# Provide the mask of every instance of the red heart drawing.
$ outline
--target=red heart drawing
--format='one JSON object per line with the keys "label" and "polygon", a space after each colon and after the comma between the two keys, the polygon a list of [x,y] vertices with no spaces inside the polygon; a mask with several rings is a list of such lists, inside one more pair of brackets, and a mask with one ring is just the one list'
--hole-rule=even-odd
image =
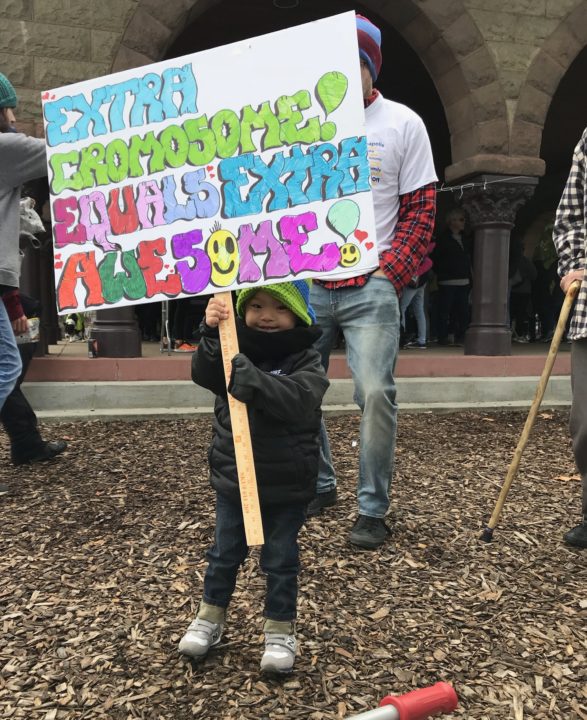
{"label": "red heart drawing", "polygon": [[205,168],[209,171],[213,170],[214,168],[214,166],[208,166]]}
{"label": "red heart drawing", "polygon": [[54,95],[55,94],[51,95],[50,99],[52,100],[55,99],[56,96]]}
{"label": "red heart drawing", "polygon": [[43,100],[47,100],[49,97],[49,92],[47,91],[42,94],[42,98]]}
{"label": "red heart drawing", "polygon": [[368,236],[368,232],[360,230],[356,230],[354,233],[354,237],[360,241],[358,242],[363,242]]}
{"label": "red heart drawing", "polygon": [[59,261],[54,263],[54,268],[58,270],[62,268],[63,266],[63,262]]}
{"label": "red heart drawing", "polygon": [[374,243],[370,242],[367,242],[365,245],[365,246],[367,250],[371,250],[374,246]]}
{"label": "red heart drawing", "polygon": [[57,261],[58,260],[61,258],[61,254],[59,253],[57,254],[55,254],[54,257]]}
{"label": "red heart drawing", "polygon": [[215,178],[215,174],[214,173],[210,173],[209,177],[212,179]]}

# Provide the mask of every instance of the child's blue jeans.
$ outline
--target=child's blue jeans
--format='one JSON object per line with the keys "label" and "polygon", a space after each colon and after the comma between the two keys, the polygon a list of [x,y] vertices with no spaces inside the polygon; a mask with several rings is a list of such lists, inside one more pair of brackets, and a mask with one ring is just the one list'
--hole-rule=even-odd
{"label": "child's blue jeans", "polygon": [[[299,563],[298,535],[306,517],[306,505],[288,504],[261,509],[265,543],[262,547],[260,561],[261,569],[267,576],[267,586],[264,613],[266,618],[278,621],[294,621],[296,617]],[[204,580],[204,601],[211,605],[227,608],[234,590],[238,571],[248,553],[241,507],[217,493],[215,543],[206,554],[209,563]]]}

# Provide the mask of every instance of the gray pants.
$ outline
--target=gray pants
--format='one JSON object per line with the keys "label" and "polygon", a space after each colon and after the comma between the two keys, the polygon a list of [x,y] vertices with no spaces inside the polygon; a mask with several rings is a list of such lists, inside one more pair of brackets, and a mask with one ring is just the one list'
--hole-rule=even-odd
{"label": "gray pants", "polygon": [[572,367],[571,379],[572,383],[573,397],[570,421],[570,430],[575,461],[582,480],[582,507],[583,519],[587,522],[587,339],[573,340],[571,353]]}

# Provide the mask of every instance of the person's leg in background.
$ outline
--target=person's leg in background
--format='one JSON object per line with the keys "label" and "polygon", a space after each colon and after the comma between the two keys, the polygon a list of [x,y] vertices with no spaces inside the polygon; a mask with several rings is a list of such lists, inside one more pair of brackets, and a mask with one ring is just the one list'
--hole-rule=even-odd
{"label": "person's leg in background", "polygon": [[[22,368],[22,364],[16,343],[12,327],[4,304],[0,298],[0,410],[2,409],[7,398],[13,390],[20,374]],[[9,492],[9,487],[0,482],[0,496]]]}
{"label": "person's leg in background", "polygon": [[432,283],[427,283],[427,295],[426,302],[428,310],[429,327],[428,332],[429,342],[437,342],[439,335],[439,294],[437,285],[433,290]]}
{"label": "person's leg in background", "polygon": [[159,323],[161,316],[161,302],[155,302],[153,303],[148,303],[136,306],[136,310],[140,320],[139,324],[142,332],[142,337],[144,341],[155,342],[159,341],[160,337]]}
{"label": "person's leg in background", "polygon": [[22,391],[21,386],[36,348],[36,343],[25,343],[18,346],[22,364],[22,371],[13,390],[6,399],[0,413],[0,420],[10,440],[12,461],[16,465],[38,462],[53,459],[67,448],[67,444],[64,440],[45,442],[39,432],[36,414]]}
{"label": "person's leg in background", "polygon": [[178,304],[178,300],[171,300],[167,302],[167,321],[166,323],[169,336],[167,339],[167,344],[170,349],[174,349],[175,339],[174,333],[175,325],[175,317],[177,310]]}
{"label": "person's leg in background", "polygon": [[539,315],[540,327],[541,330],[539,340],[543,341],[552,339],[553,327],[554,322],[551,307],[551,292],[550,288],[552,281],[548,271],[541,265],[537,265],[537,277],[533,284],[534,301],[537,315]]}
{"label": "person's leg in background", "polygon": [[[330,355],[339,330],[335,315],[335,311],[339,290],[329,290],[314,282],[311,291],[310,301],[317,318],[316,322],[322,330],[322,334],[315,344],[316,350],[320,353],[324,370],[328,370]],[[322,419],[320,433],[320,456],[316,498],[310,502],[307,508],[307,516],[310,517],[318,514],[326,507],[333,506],[337,501],[336,478],[333,466],[329,442],[324,419]]]}
{"label": "person's leg in background", "polygon": [[190,298],[181,298],[175,301],[176,306],[173,326],[174,330],[173,332],[176,349],[185,352],[192,352],[196,349],[193,343],[193,332],[195,328],[194,312],[193,307],[190,303]]}
{"label": "person's leg in background", "polygon": [[5,306],[0,299],[0,410],[4,404],[6,399],[14,388],[21,372],[22,368],[22,364],[11,324]]}
{"label": "person's leg in background", "polygon": [[[417,348],[422,349],[426,348],[427,328],[425,309],[424,305],[425,299],[425,293],[426,287],[424,285],[414,290],[409,305],[411,305],[416,320],[417,330],[417,340],[406,344],[406,348]],[[400,302],[400,307],[403,300],[403,292]]]}
{"label": "person's leg in background", "polygon": [[513,332],[512,333],[512,339],[517,342],[528,342],[530,337],[530,328],[531,324],[530,313],[530,296],[528,293],[512,292],[510,305],[511,311]]}
{"label": "person's leg in background", "polygon": [[587,548],[587,339],[573,340],[571,351],[572,369],[572,404],[570,420],[570,429],[573,449],[576,465],[582,480],[582,522],[565,534],[564,538],[567,543],[582,548]]}
{"label": "person's leg in background", "polygon": [[453,289],[454,293],[453,298],[452,310],[454,317],[454,339],[456,344],[462,344],[464,341],[464,336],[469,324],[469,315],[470,317],[469,303],[470,285],[456,286]]}
{"label": "person's leg in background", "polygon": [[401,331],[400,347],[408,343],[409,339],[407,336],[406,313],[412,302],[418,288],[406,287],[403,292],[400,301],[401,325]]}
{"label": "person's leg in background", "polygon": [[440,284],[438,292],[438,341],[440,345],[448,345],[452,311],[454,295],[454,286]]}

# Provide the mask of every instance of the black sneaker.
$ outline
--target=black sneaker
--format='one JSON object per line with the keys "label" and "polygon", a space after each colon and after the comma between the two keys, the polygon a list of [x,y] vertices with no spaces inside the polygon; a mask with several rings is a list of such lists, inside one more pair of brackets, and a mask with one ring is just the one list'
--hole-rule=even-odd
{"label": "black sneaker", "polygon": [[308,504],[306,512],[307,517],[312,517],[320,514],[324,508],[336,505],[337,501],[337,491],[336,487],[331,490],[323,493],[318,493],[314,499]]}
{"label": "black sneaker", "polygon": [[573,528],[564,535],[564,539],[566,543],[580,548],[587,548],[587,521],[584,522]]}
{"label": "black sneaker", "polygon": [[387,536],[391,534],[391,530],[381,518],[360,515],[354,525],[350,535],[350,544],[366,549],[376,549],[382,545]]}
{"label": "black sneaker", "polygon": [[67,447],[67,443],[63,440],[46,442],[38,449],[27,455],[13,455],[12,460],[15,465],[20,465],[45,461],[50,460],[63,452]]}

